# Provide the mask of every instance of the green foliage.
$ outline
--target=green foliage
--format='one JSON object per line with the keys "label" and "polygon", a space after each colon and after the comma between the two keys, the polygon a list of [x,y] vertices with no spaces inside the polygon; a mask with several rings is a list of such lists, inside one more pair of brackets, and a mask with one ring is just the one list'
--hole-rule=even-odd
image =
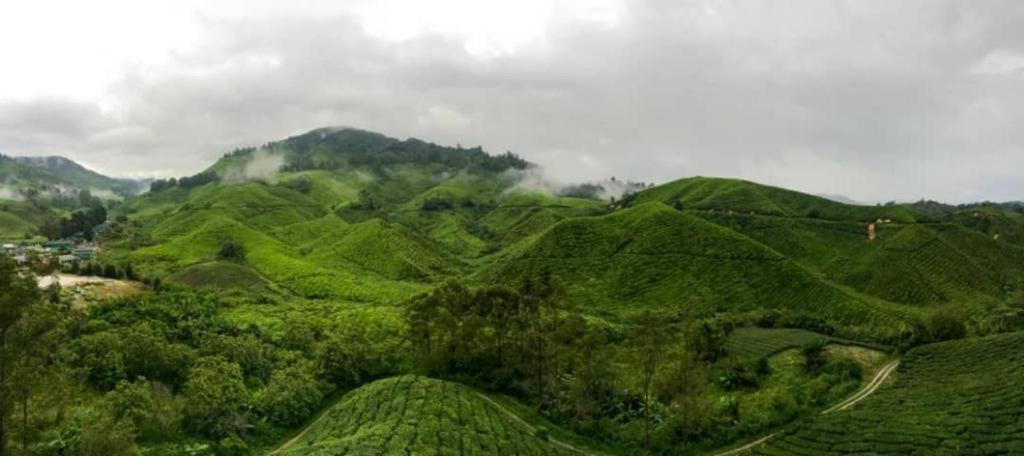
{"label": "green foliage", "polygon": [[909,351],[891,382],[850,410],[817,417],[787,430],[753,451],[758,454],[847,454],[857,452],[880,454],[1013,454],[1024,451],[1024,434],[1019,421],[1024,405],[1024,365],[1020,362],[1024,354],[1024,332],[1004,335],[932,344]]}
{"label": "green foliage", "polygon": [[228,241],[221,245],[217,254],[217,258],[220,260],[238,262],[243,262],[245,259],[245,251],[244,246],[239,243],[232,241]]}
{"label": "green foliage", "polygon": [[570,454],[569,450],[551,443],[486,400],[481,393],[459,384],[415,376],[401,376],[374,382],[348,393],[303,435],[284,455],[383,454],[494,454],[508,452],[524,455],[543,454]]}
{"label": "green foliage", "polygon": [[810,342],[802,347],[801,348],[801,352],[805,359],[804,370],[811,375],[817,375],[821,372],[825,365],[826,361],[824,354],[825,340],[818,339]]}
{"label": "green foliage", "polygon": [[272,423],[286,427],[298,425],[315,412],[319,406],[323,398],[319,383],[310,367],[305,365],[294,365],[274,372],[266,389],[261,392],[259,404],[265,415]]}
{"label": "green foliage", "polygon": [[244,383],[241,369],[238,364],[231,363],[220,357],[208,357],[200,359],[190,373],[184,387],[184,395],[186,406],[184,415],[186,424],[192,431],[212,437],[222,437],[243,432],[247,430],[247,408],[251,397]]}

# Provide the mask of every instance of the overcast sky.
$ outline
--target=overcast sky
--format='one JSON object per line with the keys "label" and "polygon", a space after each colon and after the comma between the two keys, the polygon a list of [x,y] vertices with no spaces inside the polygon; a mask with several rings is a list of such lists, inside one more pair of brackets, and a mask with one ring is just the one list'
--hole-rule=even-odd
{"label": "overcast sky", "polygon": [[0,152],[9,155],[66,155],[104,173],[125,176],[192,175],[234,147],[260,144],[324,126],[350,126],[445,144],[480,145],[494,154],[508,149],[544,166],[557,180],[578,181],[614,176],[658,183],[693,175],[740,177],[815,193],[841,194],[863,202],[928,198],[953,202],[1024,199],[1024,2],[971,0],[597,1],[252,1],[37,0],[0,3]]}

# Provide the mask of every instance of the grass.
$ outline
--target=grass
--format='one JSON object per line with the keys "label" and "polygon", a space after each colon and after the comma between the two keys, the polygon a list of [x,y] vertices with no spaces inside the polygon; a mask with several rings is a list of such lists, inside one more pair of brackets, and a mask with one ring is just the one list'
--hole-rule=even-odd
{"label": "grass", "polygon": [[794,426],[755,452],[759,454],[809,454],[822,455],[867,452],[875,454],[1018,454],[1024,451],[1024,358],[1024,333],[1010,334],[927,345],[909,352],[888,384],[850,410],[820,417]]}
{"label": "grass", "polygon": [[570,454],[566,450],[534,435],[526,427],[480,397],[477,391],[456,383],[416,376],[402,376],[377,381],[350,392],[288,450],[285,455],[323,455],[346,454],[356,455],[405,454],[439,455],[446,454],[505,454],[528,455]]}

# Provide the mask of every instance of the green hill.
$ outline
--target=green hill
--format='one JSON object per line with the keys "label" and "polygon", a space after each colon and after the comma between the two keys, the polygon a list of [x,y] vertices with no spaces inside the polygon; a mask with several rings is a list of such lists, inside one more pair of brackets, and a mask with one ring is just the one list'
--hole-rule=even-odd
{"label": "green hill", "polygon": [[899,224],[876,224],[877,238],[869,242],[865,223],[813,219],[698,213],[702,217],[761,242],[808,268],[822,273],[830,280],[869,295],[895,302],[914,305],[930,305],[954,303],[991,303],[1005,298],[1004,290],[1015,285],[1024,274],[1024,251],[1019,246],[987,236],[957,223]]}
{"label": "green hill", "polygon": [[[405,141],[355,129],[321,129],[256,148],[242,149],[225,155],[204,174],[157,186],[155,191],[128,200],[117,210],[140,223],[139,242],[111,242],[110,256],[132,262],[145,274],[166,274],[215,260],[221,243],[241,242],[248,253],[244,266],[299,296],[387,302],[400,301],[451,276],[464,276],[481,283],[517,284],[551,275],[559,279],[582,310],[628,317],[646,309],[678,311],[691,316],[761,307],[794,310],[845,326],[852,334],[893,333],[929,306],[952,305],[974,309],[999,304],[1024,276],[1024,248],[1013,242],[1020,217],[998,207],[986,208],[987,227],[980,216],[944,215],[900,205],[858,206],[735,179],[689,178],[646,189],[622,200],[618,211],[598,201],[556,196],[521,190],[514,171],[531,165],[512,155],[490,156],[478,148],[445,147],[413,139]],[[868,224],[875,224],[876,239],[868,240]]]}
{"label": "green hill", "polygon": [[1021,454],[1024,450],[1024,333],[1011,334],[928,345],[909,352],[892,378],[875,393],[849,410],[819,417],[803,425],[795,426],[756,450],[756,454],[777,455],[807,454],[820,455],[861,453],[882,454]]}
{"label": "green hill", "polygon": [[517,420],[476,391],[461,384],[415,376],[402,376],[377,381],[349,392],[288,449],[280,455],[369,455],[392,454],[441,455],[454,454],[475,455],[496,454],[538,455],[571,454],[577,453],[533,434],[531,427]]}
{"label": "green hill", "polygon": [[9,157],[0,155],[0,187],[15,190],[35,189],[40,192],[51,192],[78,189],[90,190],[99,196],[122,197],[138,193],[141,189],[139,183],[131,180],[111,178],[90,170],[67,158],[58,156],[36,157]]}
{"label": "green hill", "polygon": [[889,219],[899,222],[914,222],[919,214],[909,207],[898,205],[888,206],[859,206],[840,203],[824,198],[781,188],[757,184],[743,180],[699,177],[682,179],[639,192],[635,196],[635,203],[658,201],[690,209],[710,211],[758,214],[791,217],[806,217],[830,220],[871,221],[878,219]]}
{"label": "green hill", "polygon": [[604,216],[576,218],[562,222],[504,251],[480,272],[480,279],[514,284],[548,275],[561,280],[567,288],[570,298],[585,308],[628,314],[645,309],[672,309],[693,315],[726,310],[748,310],[759,307],[799,310],[855,326],[883,326],[910,315],[912,310],[861,295],[831,284],[772,249],[736,232],[660,203],[647,203]]}

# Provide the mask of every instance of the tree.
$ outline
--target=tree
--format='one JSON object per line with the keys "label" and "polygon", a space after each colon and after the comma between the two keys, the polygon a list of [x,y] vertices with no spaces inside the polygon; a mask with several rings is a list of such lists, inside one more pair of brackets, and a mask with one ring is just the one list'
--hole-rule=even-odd
{"label": "tree", "polygon": [[218,251],[217,258],[223,260],[237,262],[241,262],[245,260],[245,250],[243,245],[234,241],[228,241],[223,243]]}
{"label": "tree", "polygon": [[827,361],[825,357],[824,350],[826,343],[823,339],[818,341],[812,342],[802,347],[802,352],[805,358],[805,372],[812,375],[818,375],[821,371]]}
{"label": "tree", "polygon": [[280,426],[289,427],[297,425],[310,416],[316,411],[323,398],[321,390],[311,367],[307,365],[294,365],[275,372],[271,378],[270,383],[260,396],[260,407],[269,421]]}
{"label": "tree", "polygon": [[667,322],[661,317],[653,314],[646,310],[639,320],[639,325],[631,334],[632,358],[637,374],[638,372],[643,401],[644,437],[645,447],[650,448],[650,432],[652,416],[651,411],[654,379],[662,367],[665,356],[665,349],[668,339]]}
{"label": "tree", "polygon": [[229,435],[242,433],[246,427],[246,412],[250,397],[243,380],[242,371],[238,364],[229,362],[221,357],[207,357],[199,360],[193,368],[184,386],[185,410],[185,422],[192,431],[211,437],[225,437]]}
{"label": "tree", "polygon": [[8,371],[18,352],[9,342],[10,331],[20,322],[28,307],[40,300],[40,292],[34,277],[30,274],[23,274],[18,271],[14,262],[9,256],[0,256],[0,455],[5,454],[8,435],[7,430],[7,419],[11,410],[13,394],[13,386]]}

